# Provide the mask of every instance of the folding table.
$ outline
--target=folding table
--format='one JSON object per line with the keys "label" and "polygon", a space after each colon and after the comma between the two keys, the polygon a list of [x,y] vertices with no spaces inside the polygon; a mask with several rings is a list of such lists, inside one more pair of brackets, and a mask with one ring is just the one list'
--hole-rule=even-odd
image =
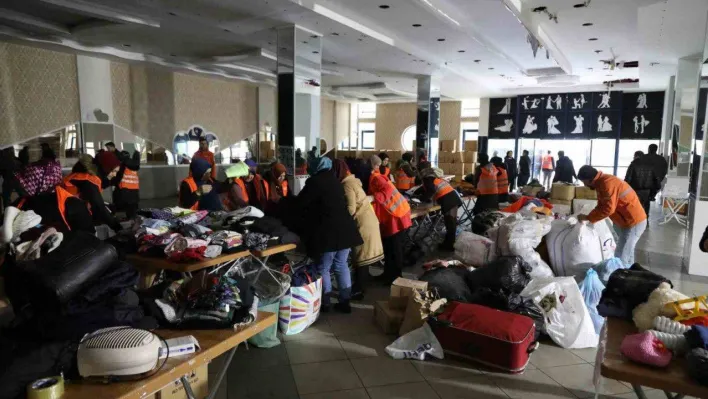
{"label": "folding table", "polygon": [[473,220],[474,216],[472,211],[476,202],[476,196],[470,195],[463,196],[459,194],[462,202],[462,214],[458,218],[457,225],[462,226],[468,222],[471,224]]}

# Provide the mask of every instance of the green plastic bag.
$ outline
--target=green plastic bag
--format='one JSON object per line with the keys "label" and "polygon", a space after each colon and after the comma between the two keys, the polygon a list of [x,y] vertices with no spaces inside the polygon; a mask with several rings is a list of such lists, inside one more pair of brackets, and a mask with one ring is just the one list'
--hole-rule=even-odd
{"label": "green plastic bag", "polygon": [[[248,340],[249,344],[259,348],[271,348],[280,345],[281,341],[278,337],[278,322],[274,323],[274,324]],[[262,306],[258,308],[259,313],[260,311],[275,313],[277,319],[279,315],[279,300],[271,304]]]}

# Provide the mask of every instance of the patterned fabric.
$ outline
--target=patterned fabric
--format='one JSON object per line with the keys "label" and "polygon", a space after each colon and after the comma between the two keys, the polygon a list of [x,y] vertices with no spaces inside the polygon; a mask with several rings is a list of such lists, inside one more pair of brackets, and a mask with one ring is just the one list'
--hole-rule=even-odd
{"label": "patterned fabric", "polygon": [[169,211],[153,208],[146,208],[148,209],[143,209],[138,212],[141,215],[154,219],[170,221],[175,219],[175,215]]}
{"label": "patterned fabric", "polygon": [[55,160],[53,161],[43,161],[34,163],[28,166],[20,172],[16,172],[15,175],[23,189],[24,189],[30,197],[47,191],[51,191],[54,187],[62,182],[62,174],[60,162]]}
{"label": "patterned fabric", "polygon": [[176,222],[180,224],[195,224],[199,222],[203,219],[208,215],[208,211],[202,210],[204,211],[197,211],[187,215],[177,218]]}
{"label": "patterned fabric", "polygon": [[246,234],[244,243],[249,249],[258,250],[264,250],[267,248],[270,237],[269,235],[261,233],[252,233],[254,232]]}
{"label": "patterned fabric", "polygon": [[289,291],[280,301],[279,326],[282,333],[288,335],[292,335],[300,333],[316,321],[319,315],[321,305],[322,285],[322,277],[311,283],[300,287],[291,287]]}

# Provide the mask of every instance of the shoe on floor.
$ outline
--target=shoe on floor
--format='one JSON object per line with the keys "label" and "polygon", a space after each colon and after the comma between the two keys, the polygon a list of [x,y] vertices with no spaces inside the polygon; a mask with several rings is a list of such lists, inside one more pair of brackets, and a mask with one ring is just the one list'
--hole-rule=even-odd
{"label": "shoe on floor", "polygon": [[352,310],[349,302],[340,302],[333,305],[334,310],[338,312],[348,314],[352,313]]}

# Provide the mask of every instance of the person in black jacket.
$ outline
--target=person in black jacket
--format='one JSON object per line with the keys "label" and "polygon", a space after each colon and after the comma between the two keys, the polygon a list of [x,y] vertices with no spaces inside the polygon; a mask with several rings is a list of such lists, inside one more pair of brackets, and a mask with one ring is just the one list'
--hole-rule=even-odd
{"label": "person in black jacket", "polygon": [[297,198],[296,210],[302,219],[298,232],[305,245],[308,256],[315,260],[323,279],[322,308],[326,312],[329,308],[329,294],[332,289],[329,269],[334,268],[338,286],[339,302],[334,306],[335,310],[345,313],[350,313],[351,277],[347,262],[351,248],[364,244],[355,221],[349,213],[343,187],[332,171],[332,161],[327,157],[311,157],[308,161],[308,172],[310,176]]}
{"label": "person in black jacket", "polygon": [[648,163],[653,166],[656,176],[660,183],[660,187],[652,192],[651,196],[651,200],[654,201],[657,193],[661,186],[668,173],[669,166],[667,160],[663,156],[658,154],[658,147],[655,143],[648,146],[648,154],[645,155],[645,158]]}
{"label": "person in black jacket", "polygon": [[523,150],[522,155],[519,160],[519,166],[517,182],[519,187],[525,186],[528,182],[530,178],[531,174],[531,161],[528,150]]}
{"label": "person in black jacket", "polygon": [[565,156],[564,151],[558,151],[558,161],[556,164],[555,174],[554,176],[553,183],[557,182],[572,183],[577,179],[577,176],[572,161],[569,157]]}
{"label": "person in black jacket", "polygon": [[627,170],[625,180],[635,191],[647,215],[649,215],[649,211],[652,194],[656,192],[660,188],[661,182],[656,174],[655,165],[652,164],[652,158],[650,158],[641,151],[637,151],[632,162]]}
{"label": "person in black jacket", "polygon": [[509,187],[510,192],[514,191],[516,185],[516,181],[518,174],[518,172],[516,160],[513,155],[513,151],[507,151],[506,156],[504,160],[504,165],[508,175]]}
{"label": "person in black jacket", "polygon": [[496,164],[500,162],[503,162],[502,158],[498,156],[498,151],[494,151],[493,154],[492,159],[491,157],[490,161],[492,164]]}

